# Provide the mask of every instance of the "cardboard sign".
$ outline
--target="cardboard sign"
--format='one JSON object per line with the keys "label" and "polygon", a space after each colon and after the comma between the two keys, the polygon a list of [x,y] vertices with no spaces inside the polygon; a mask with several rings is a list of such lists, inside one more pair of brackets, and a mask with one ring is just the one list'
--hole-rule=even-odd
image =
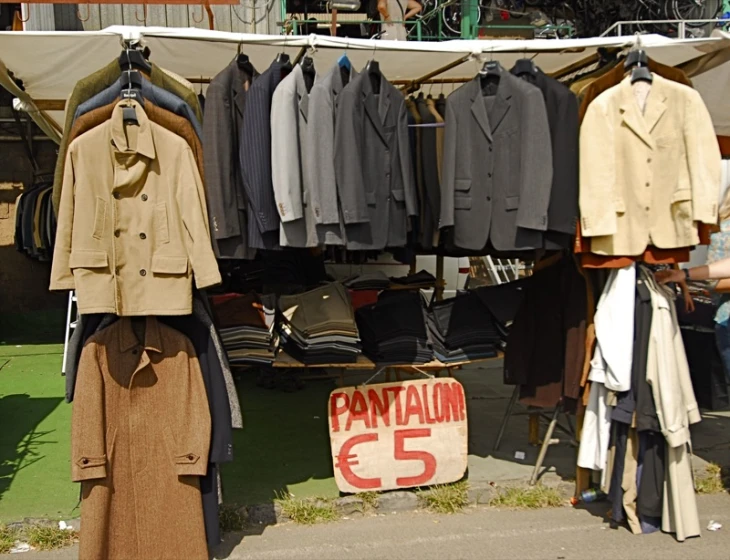
{"label": "cardboard sign", "polygon": [[462,385],[454,379],[444,378],[389,383],[337,389],[330,394],[328,412],[331,447],[336,482],[341,491],[351,493],[388,490],[454,482],[462,478],[467,468],[468,439],[466,401]]}

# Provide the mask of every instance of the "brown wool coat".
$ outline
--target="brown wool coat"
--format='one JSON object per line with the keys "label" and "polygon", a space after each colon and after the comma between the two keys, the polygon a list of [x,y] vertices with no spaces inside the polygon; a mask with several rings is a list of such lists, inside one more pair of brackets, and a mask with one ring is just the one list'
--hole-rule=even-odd
{"label": "brown wool coat", "polygon": [[145,327],[145,344],[140,344],[132,328],[132,319],[124,318],[91,337],[83,349],[79,365],[72,419],[72,479],[82,483],[80,560],[175,559],[208,559],[199,478],[206,474],[211,428],[208,404],[200,366],[191,343],[184,335],[148,316]]}

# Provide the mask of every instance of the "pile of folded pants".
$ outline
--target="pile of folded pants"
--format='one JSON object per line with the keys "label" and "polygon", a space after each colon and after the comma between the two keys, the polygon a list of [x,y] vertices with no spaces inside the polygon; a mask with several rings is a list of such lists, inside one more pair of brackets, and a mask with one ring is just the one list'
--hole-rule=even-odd
{"label": "pile of folded pants", "polygon": [[386,289],[390,286],[391,280],[381,271],[373,271],[360,274],[361,275],[354,276],[343,281],[344,285],[351,290],[382,290]]}
{"label": "pile of folded pants", "polygon": [[494,320],[494,325],[499,333],[499,345],[501,349],[505,348],[508,335],[512,323],[522,302],[525,284],[527,279],[523,278],[512,282],[491,286],[481,287],[474,290],[474,292],[489,311]]}
{"label": "pile of folded pants", "polygon": [[347,290],[341,283],[334,282],[300,294],[292,295],[283,295],[279,298],[278,307],[281,314],[281,320],[278,327],[281,338],[281,346],[292,357],[307,365],[350,363],[355,363],[361,351],[360,337]]}
{"label": "pile of folded pants", "polygon": [[413,288],[433,288],[436,283],[436,278],[430,273],[425,270],[422,270],[417,273],[401,277],[391,277],[390,281],[395,285]]}
{"label": "pile of folded pants", "polygon": [[417,291],[382,291],[376,303],[359,308],[356,313],[357,322],[363,342],[363,352],[374,362],[380,364],[422,364],[432,361],[433,354],[428,337],[423,296]]}
{"label": "pile of folded pants", "polygon": [[275,359],[278,343],[278,337],[274,330],[275,322],[275,301],[273,296],[261,296],[253,292],[244,295],[234,294],[215,296],[213,300],[214,311],[222,342],[227,354],[229,363],[270,365]]}
{"label": "pile of folded pants", "polygon": [[451,298],[433,303],[427,317],[435,357],[443,363],[449,363],[494,357],[497,353],[497,346],[499,342],[499,334],[489,311],[474,292],[468,291]]}

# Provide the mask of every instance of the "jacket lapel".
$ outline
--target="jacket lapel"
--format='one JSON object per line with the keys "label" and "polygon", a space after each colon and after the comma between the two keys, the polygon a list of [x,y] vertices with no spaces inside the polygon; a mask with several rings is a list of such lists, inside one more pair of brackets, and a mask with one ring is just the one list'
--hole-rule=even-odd
{"label": "jacket lapel", "polygon": [[[233,93],[233,101],[241,117],[244,115],[246,92],[253,79],[247,72],[239,69],[235,60],[231,64],[231,89]],[[255,69],[254,71],[254,77],[256,74]]]}
{"label": "jacket lapel", "polygon": [[647,100],[647,104],[644,115],[645,126],[650,134],[652,132],[667,109],[665,102],[666,96],[663,86],[663,82],[660,76],[656,76],[652,85],[652,89]]}
{"label": "jacket lapel", "polygon": [[493,141],[491,129],[487,112],[480,90],[480,81],[478,77],[472,82],[472,101],[471,110],[474,117],[485,135],[490,142]]}
{"label": "jacket lapel", "polygon": [[[362,90],[363,100],[366,112],[382,141],[387,145],[387,141],[379,112],[378,104],[375,98],[375,94],[372,90],[370,78],[367,74],[363,74],[362,79]],[[381,91],[382,89],[382,82],[385,78],[381,76]],[[382,102],[382,95],[381,93],[381,104]]]}
{"label": "jacket lapel", "polygon": [[645,118],[641,113],[633,91],[631,85],[630,78],[626,77],[622,82],[620,86],[622,89],[622,102],[620,108],[622,115],[623,122],[644,142],[651,148],[655,149],[655,144],[647,127]]}
{"label": "jacket lapel", "polygon": [[[305,122],[308,120],[308,105],[309,93],[307,90],[302,69],[298,64],[292,72],[295,72],[296,86],[296,91],[299,102],[299,110]],[[315,84],[317,81],[316,74],[315,76]]]}
{"label": "jacket lapel", "polygon": [[508,80],[513,78],[504,72],[502,76],[493,107],[489,115],[488,114],[491,127],[491,132],[494,134],[510,109],[511,105],[510,99],[512,95],[508,82]]}

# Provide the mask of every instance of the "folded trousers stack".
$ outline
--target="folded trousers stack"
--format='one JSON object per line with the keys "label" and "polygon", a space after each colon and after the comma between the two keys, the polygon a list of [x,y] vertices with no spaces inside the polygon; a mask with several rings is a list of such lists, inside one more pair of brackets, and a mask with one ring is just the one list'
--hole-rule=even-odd
{"label": "folded trousers stack", "polygon": [[221,338],[230,363],[270,365],[275,359],[278,339],[274,330],[275,320],[275,304],[273,296],[260,296],[254,292],[243,295],[217,296],[214,300],[214,308],[220,330]]}
{"label": "folded trousers stack", "polygon": [[467,292],[448,299],[433,303],[427,317],[429,331],[433,345],[435,357],[443,363],[449,363],[494,357],[497,353],[496,347],[499,342],[499,334],[489,311],[474,292]]}
{"label": "folded trousers stack", "polygon": [[506,347],[506,343],[511,325],[515,318],[522,302],[526,279],[519,280],[497,285],[481,287],[474,290],[474,292],[480,300],[489,311],[493,319],[493,323],[499,334],[499,346],[503,351]]}
{"label": "folded trousers stack", "polygon": [[331,283],[301,294],[281,296],[278,305],[282,317],[279,326],[282,346],[289,355],[307,365],[346,363],[355,363],[361,351],[360,337],[348,293],[341,283]]}
{"label": "folded trousers stack", "polygon": [[433,359],[433,353],[430,345],[426,326],[424,302],[420,293],[408,291],[385,291],[380,294],[376,303],[362,307],[355,312],[363,343],[363,352],[374,362],[380,364],[421,364],[429,362]]}

